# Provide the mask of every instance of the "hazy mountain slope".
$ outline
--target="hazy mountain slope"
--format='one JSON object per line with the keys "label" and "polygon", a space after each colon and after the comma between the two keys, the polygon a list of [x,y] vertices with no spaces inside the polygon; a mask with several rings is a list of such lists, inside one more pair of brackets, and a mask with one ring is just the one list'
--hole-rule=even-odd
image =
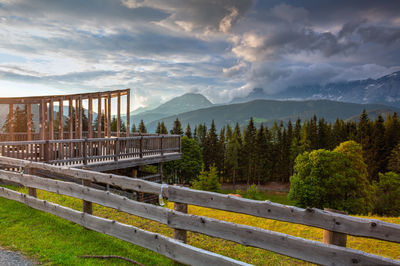
{"label": "hazy mountain slope", "polygon": [[172,99],[154,109],[142,112],[135,115],[131,114],[131,120],[135,123],[139,123],[143,119],[146,123],[166,117],[173,115],[190,111],[210,107],[214,105],[204,96],[200,94],[189,93]]}
{"label": "hazy mountain slope", "polygon": [[232,103],[246,102],[256,99],[326,99],[338,101],[360,103],[375,103],[393,106],[400,107],[400,72],[395,72],[377,79],[355,80],[355,81],[331,83],[324,85],[316,85],[292,86],[281,92],[273,95],[268,95],[260,88],[256,88],[246,97],[233,99]]}
{"label": "hazy mountain slope", "polygon": [[[202,123],[210,124],[213,118],[218,128],[228,123],[233,124],[237,122],[241,125],[245,125],[250,117],[254,118],[256,122],[271,125],[275,120],[287,122],[289,119],[294,121],[299,117],[302,119],[309,119],[315,114],[319,117],[331,122],[335,121],[338,117],[343,119],[347,119],[358,115],[365,109],[370,111],[374,110],[378,114],[380,109],[384,113],[398,111],[398,108],[390,108],[384,105],[370,104],[365,105],[361,104],[346,103],[326,100],[292,101],[257,100],[239,104],[234,104],[219,106],[188,112],[162,119],[166,124],[168,128],[171,128],[174,120],[178,117],[184,127],[189,123],[193,126]],[[148,128],[151,132],[155,129],[158,121],[155,121],[148,124]]]}

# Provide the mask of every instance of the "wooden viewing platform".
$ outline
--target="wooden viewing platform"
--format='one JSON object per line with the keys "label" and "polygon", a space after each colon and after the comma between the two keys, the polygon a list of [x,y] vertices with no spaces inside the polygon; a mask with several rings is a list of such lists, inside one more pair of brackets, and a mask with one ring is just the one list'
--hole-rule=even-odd
{"label": "wooden viewing platform", "polygon": [[[105,171],[135,167],[141,165],[154,164],[181,159],[180,135],[172,135],[130,133],[130,89],[122,90],[79,94],[13,98],[0,98],[0,104],[9,104],[9,110],[7,122],[0,134],[0,155],[4,156],[38,162],[44,162],[55,165],[67,165],[78,168],[87,168],[98,171]],[[123,130],[121,113],[123,105],[126,107],[125,126]],[[15,110],[16,107],[23,111],[24,118],[17,117]],[[37,115],[38,126],[33,124],[33,115]],[[64,107],[68,108],[68,113],[64,116]],[[114,119],[114,131],[112,131],[112,123]]]}

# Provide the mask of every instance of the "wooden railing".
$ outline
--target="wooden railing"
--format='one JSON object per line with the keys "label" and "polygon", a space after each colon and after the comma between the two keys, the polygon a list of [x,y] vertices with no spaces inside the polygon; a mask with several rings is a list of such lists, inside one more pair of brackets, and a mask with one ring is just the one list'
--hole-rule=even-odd
{"label": "wooden railing", "polygon": [[180,153],[180,135],[142,135],[140,136],[113,138],[76,139],[56,140],[19,141],[9,142],[0,142],[0,150],[1,156],[5,156],[15,158],[32,161],[42,161],[50,164],[61,165],[86,165],[91,163],[109,161],[116,161],[135,158],[141,158],[172,153]]}
{"label": "wooden railing", "polygon": [[[157,184],[143,180],[73,168],[56,166],[4,157],[0,157],[0,164],[8,168],[18,168],[21,172],[0,171],[0,179],[20,184],[33,189],[40,189],[73,197],[89,202],[95,203],[144,218],[159,222],[175,229],[175,238],[185,242],[187,230],[239,243],[248,246],[255,247],[314,263],[326,265],[400,265],[400,261],[385,258],[349,248],[318,242],[258,228],[185,213],[188,204],[245,214],[271,219],[316,227],[334,232],[363,237],[367,237],[400,243],[400,225],[372,219],[359,218],[317,209],[305,209],[264,201],[249,200],[221,194],[194,190],[182,187]],[[104,219],[41,200],[28,195],[4,188],[0,188],[0,196],[21,202],[34,208],[51,213],[89,228],[149,249],[182,263],[200,265],[243,265],[244,263],[216,254],[196,248],[158,234],[147,232],[135,227]],[[52,180],[24,173],[38,170],[64,175],[89,183],[107,184],[122,189],[162,195],[175,203],[175,210],[133,201],[112,193],[73,183]]]}

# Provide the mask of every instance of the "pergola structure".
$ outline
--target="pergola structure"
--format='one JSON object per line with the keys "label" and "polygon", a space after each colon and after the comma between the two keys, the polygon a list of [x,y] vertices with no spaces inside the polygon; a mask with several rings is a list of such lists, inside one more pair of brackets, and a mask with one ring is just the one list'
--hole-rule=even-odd
{"label": "pergola structure", "polygon": [[[124,136],[128,137],[130,132],[130,89],[80,94],[30,97],[14,98],[0,98],[0,104],[5,104],[9,105],[9,141],[15,141],[15,135],[13,122],[14,112],[14,105],[26,105],[27,115],[27,131],[25,140],[29,141],[33,140],[32,127],[32,105],[35,104],[39,105],[39,140],[70,139],[82,139],[84,134],[82,125],[84,108],[83,107],[83,101],[88,101],[88,133],[85,132],[85,137],[90,138],[112,137],[111,126],[111,122],[112,98],[117,98],[116,105],[117,113],[116,117],[117,123],[116,134],[112,133],[117,137]],[[126,99],[126,132],[120,132],[121,124],[121,102],[124,95]],[[58,102],[59,108],[58,117],[59,123],[58,132],[54,133],[54,104]],[[68,102],[69,110],[67,115],[68,119],[68,132],[64,132],[64,103]],[[96,128],[96,133],[93,127],[93,118],[94,108],[98,116]],[[93,107],[93,100],[97,100],[97,107]],[[101,118],[104,113],[104,122]],[[101,130],[104,126],[104,131]]]}

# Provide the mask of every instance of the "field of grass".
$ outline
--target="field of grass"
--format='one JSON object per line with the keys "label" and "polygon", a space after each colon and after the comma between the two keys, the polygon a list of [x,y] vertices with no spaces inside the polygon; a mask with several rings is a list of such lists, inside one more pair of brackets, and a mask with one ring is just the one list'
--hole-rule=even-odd
{"label": "field of grass", "polygon": [[[119,255],[131,258],[147,265],[167,265],[173,262],[154,253],[119,240],[90,231],[72,223],[57,218],[52,215],[33,210],[21,204],[2,199],[0,199],[0,245],[13,249],[19,250],[41,262],[47,262],[51,264],[96,264],[101,263],[117,265],[123,265],[124,262],[116,260],[105,262],[93,259],[89,260],[77,259],[76,255],[84,254],[111,255]],[[188,233],[188,244],[257,265],[278,265],[307,264],[285,256],[255,248],[247,247],[228,241],[209,237],[195,233]],[[322,241],[322,230],[315,228],[276,221],[239,214],[193,206],[189,206],[189,213],[206,216],[236,223],[249,225],[318,241]],[[100,216],[136,226],[146,230],[163,234],[172,237],[173,230],[164,225],[94,204],[94,214]],[[400,244],[364,238],[352,237],[348,236],[348,247],[383,256],[400,260]],[[38,197],[53,202],[76,209],[81,209],[81,201],[68,197],[42,191],[38,191]],[[286,194],[265,193],[266,199],[286,204]],[[400,217],[394,218],[371,217],[385,221],[400,224]],[[169,202],[168,207],[173,207]]]}

